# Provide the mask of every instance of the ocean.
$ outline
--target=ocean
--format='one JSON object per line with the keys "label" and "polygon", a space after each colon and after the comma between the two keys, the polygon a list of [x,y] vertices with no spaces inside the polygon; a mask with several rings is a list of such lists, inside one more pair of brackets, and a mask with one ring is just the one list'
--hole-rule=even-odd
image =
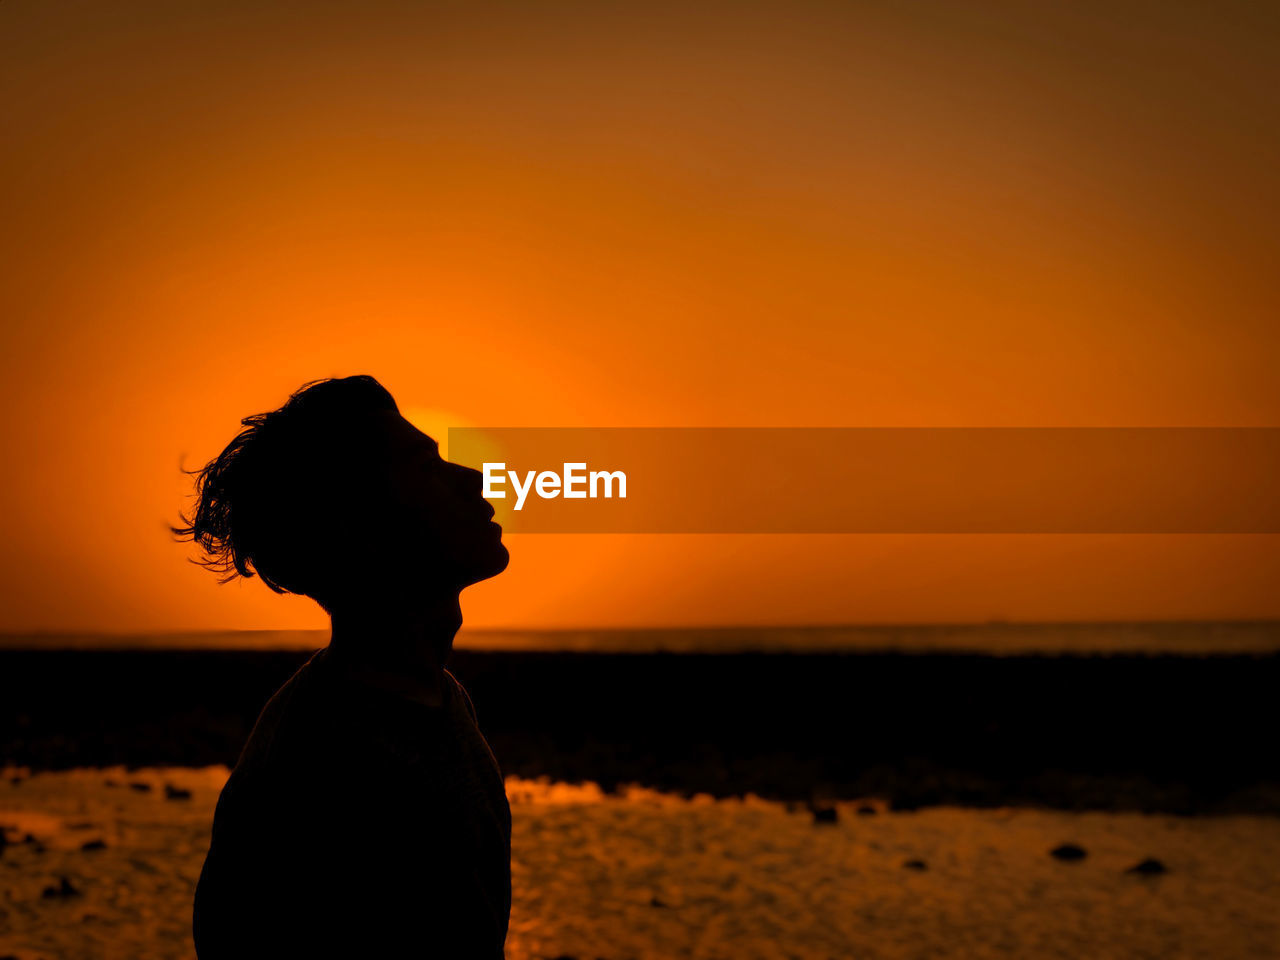
{"label": "ocean", "polygon": [[[1001,622],[966,624],[886,625],[536,630],[462,630],[454,646],[459,650],[492,651],[655,654],[829,653],[972,654],[991,656],[1135,654],[1197,656],[1270,654],[1280,652],[1280,621],[1206,621],[1202,622],[1023,623]],[[327,630],[271,631],[226,631],[133,633],[0,633],[0,649],[77,650],[313,650],[328,643]]]}

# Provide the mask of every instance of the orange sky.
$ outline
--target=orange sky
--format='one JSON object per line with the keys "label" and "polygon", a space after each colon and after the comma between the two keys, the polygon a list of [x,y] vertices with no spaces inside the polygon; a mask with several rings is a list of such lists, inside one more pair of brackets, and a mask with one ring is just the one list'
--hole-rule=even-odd
{"label": "orange sky", "polygon": [[[319,609],[252,584],[218,588],[164,534],[187,489],[178,464],[199,465],[233,436],[240,416],[274,407],[305,379],[368,371],[433,421],[500,426],[1280,426],[1276,281],[1280,91],[1275,14],[1252,5],[991,5],[981,14],[957,4],[497,4],[161,4],[0,4],[0,338],[0,436],[9,459],[0,481],[0,629],[142,629],[322,626]],[[1246,537],[605,537],[512,537],[510,571],[466,595],[471,626],[530,626],[1280,616],[1280,537]]]}

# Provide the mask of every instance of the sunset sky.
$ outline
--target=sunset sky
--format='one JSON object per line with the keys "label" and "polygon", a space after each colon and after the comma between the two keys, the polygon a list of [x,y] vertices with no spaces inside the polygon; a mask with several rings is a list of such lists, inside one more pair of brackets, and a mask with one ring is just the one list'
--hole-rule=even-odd
{"label": "sunset sky", "polygon": [[[323,376],[373,373],[423,427],[470,426],[1279,426],[1280,78],[1276,11],[1254,4],[809,4],[9,3],[0,4],[0,444],[0,630],[136,630],[318,627],[326,621],[310,600],[277,597],[255,582],[219,588],[166,533],[190,488],[179,468],[200,466],[236,433],[240,417],[278,406],[300,383]],[[1280,617],[1280,536],[512,536],[509,572],[465,595],[468,625],[494,627]]]}

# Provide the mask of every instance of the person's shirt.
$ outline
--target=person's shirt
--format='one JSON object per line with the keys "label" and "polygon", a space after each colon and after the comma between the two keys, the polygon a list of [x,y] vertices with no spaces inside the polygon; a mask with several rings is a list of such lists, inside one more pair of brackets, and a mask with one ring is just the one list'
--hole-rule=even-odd
{"label": "person's shirt", "polygon": [[446,671],[441,706],[430,706],[359,681],[325,649],[304,665],[266,705],[217,804],[210,849],[197,888],[194,913],[195,944],[200,959],[307,957],[502,958],[510,907],[510,812],[499,767],[477,726],[474,709],[463,687]]}

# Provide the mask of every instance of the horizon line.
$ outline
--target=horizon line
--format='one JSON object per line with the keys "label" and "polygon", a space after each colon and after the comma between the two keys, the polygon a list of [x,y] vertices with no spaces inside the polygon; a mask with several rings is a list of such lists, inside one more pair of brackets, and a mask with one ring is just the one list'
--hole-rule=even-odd
{"label": "horizon line", "polygon": [[[459,633],[485,634],[512,633],[561,634],[589,633],[801,630],[799,631],[1009,627],[1112,627],[1135,626],[1249,626],[1280,625],[1280,616],[1267,617],[1090,619],[1004,619],[937,621],[873,621],[815,624],[780,623],[772,624],[740,624],[520,627],[461,627]],[[329,633],[330,627],[230,628],[168,628],[126,629],[52,628],[0,629],[0,637],[81,637],[85,636],[110,637],[192,636],[226,634]]]}

